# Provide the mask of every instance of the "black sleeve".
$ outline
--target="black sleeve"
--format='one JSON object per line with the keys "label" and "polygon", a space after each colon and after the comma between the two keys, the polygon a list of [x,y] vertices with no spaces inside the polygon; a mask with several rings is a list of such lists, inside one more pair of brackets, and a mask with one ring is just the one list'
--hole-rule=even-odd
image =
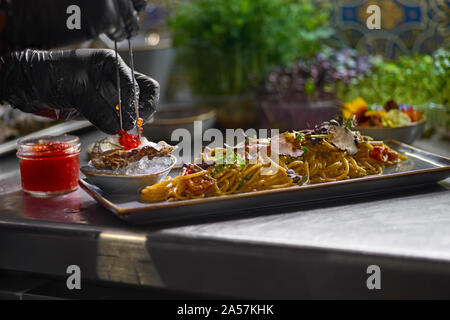
{"label": "black sleeve", "polygon": [[[138,27],[137,11],[132,0],[0,0],[0,8],[4,9],[5,21],[1,36],[3,44],[3,52],[9,52],[27,49],[48,49],[82,42],[96,37],[100,34],[104,33],[114,40],[121,40],[137,33]],[[80,29],[69,29],[67,24],[68,20],[75,13],[67,9],[73,5],[80,9]]]}

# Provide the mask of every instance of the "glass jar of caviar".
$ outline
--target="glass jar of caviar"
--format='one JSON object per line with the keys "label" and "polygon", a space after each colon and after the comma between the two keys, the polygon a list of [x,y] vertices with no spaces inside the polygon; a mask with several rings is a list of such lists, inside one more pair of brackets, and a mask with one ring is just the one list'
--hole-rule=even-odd
{"label": "glass jar of caviar", "polygon": [[18,148],[17,155],[20,160],[20,166],[22,187],[24,191],[34,196],[45,197],[63,194],[71,192],[78,188],[79,170],[79,165],[80,141],[78,137],[70,135],[62,135],[60,136],[45,136],[37,138],[23,139],[18,141]]}

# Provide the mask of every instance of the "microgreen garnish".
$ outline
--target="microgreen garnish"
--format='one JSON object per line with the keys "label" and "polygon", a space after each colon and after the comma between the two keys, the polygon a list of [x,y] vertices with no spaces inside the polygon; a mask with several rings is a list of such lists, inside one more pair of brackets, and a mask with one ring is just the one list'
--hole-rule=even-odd
{"label": "microgreen garnish", "polygon": [[295,137],[296,139],[301,141],[302,139],[303,141],[304,135],[303,133],[294,131]]}
{"label": "microgreen garnish", "polygon": [[224,168],[224,166],[222,165],[216,165],[214,169],[212,175],[213,173],[213,176],[221,172]]}
{"label": "microgreen garnish", "polygon": [[303,152],[304,150],[304,155],[306,155],[309,151],[309,149],[307,147],[303,146],[302,147]]}
{"label": "microgreen garnish", "polygon": [[305,176],[301,178],[300,181],[297,182],[298,187],[299,186],[302,186],[307,180],[307,176],[306,178]]}
{"label": "microgreen garnish", "polygon": [[308,136],[311,138],[328,138],[328,135],[324,134],[312,134]]}
{"label": "microgreen garnish", "polygon": [[302,177],[302,179],[297,183],[300,187],[301,186],[307,182],[307,177]]}
{"label": "microgreen garnish", "polygon": [[237,165],[241,168],[244,168],[246,165],[245,159],[240,157],[237,155],[235,155],[235,161]]}
{"label": "microgreen garnish", "polygon": [[250,180],[253,176],[254,175],[247,177],[241,180],[241,181],[237,189],[238,190],[241,188],[244,183]]}
{"label": "microgreen garnish", "polygon": [[347,119],[345,126],[346,129],[351,130],[353,126],[353,122],[352,119]]}

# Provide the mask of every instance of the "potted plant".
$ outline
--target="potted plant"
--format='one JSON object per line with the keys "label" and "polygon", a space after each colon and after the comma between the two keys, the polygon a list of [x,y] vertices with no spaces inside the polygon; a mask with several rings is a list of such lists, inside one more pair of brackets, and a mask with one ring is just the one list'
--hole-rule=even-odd
{"label": "potted plant", "polygon": [[360,55],[357,51],[345,48],[338,50],[325,47],[321,52],[316,54],[312,59],[301,59],[284,67],[279,67],[270,73],[260,91],[261,119],[261,127],[275,127],[285,130],[294,130],[300,128],[311,128],[317,124],[327,120],[339,113],[339,109],[336,94],[340,83],[350,83],[353,78],[368,71],[370,66],[368,57]]}
{"label": "potted plant", "polygon": [[178,57],[186,71],[190,86],[194,94],[214,102],[219,108],[219,119],[233,120],[223,123],[225,127],[249,126],[256,117],[251,112],[255,110],[254,103],[255,90],[272,66],[284,64],[303,55],[307,56],[319,49],[321,39],[329,37],[332,32],[326,26],[329,14],[316,9],[310,1],[278,0],[257,1],[253,0],[198,0],[181,2],[168,24],[173,32],[174,45],[178,50]]}

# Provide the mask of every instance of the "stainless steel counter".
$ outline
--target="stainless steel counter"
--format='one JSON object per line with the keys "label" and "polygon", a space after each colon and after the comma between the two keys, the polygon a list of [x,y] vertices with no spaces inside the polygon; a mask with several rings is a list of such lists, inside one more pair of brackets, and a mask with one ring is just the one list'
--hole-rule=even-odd
{"label": "stainless steel counter", "polygon": [[[30,272],[59,278],[65,287],[66,267],[73,264],[80,266],[83,279],[96,280],[204,294],[213,294],[221,296],[261,298],[334,298],[351,297],[364,298],[383,297],[450,297],[450,180],[433,185],[401,191],[386,190],[384,194],[328,201],[302,207],[280,206],[277,210],[249,211],[233,220],[199,220],[143,226],[131,226],[121,221],[101,207],[82,190],[58,198],[38,199],[26,195],[21,191],[17,160],[13,154],[0,158],[0,269]],[[378,265],[381,270],[381,290],[369,290],[366,285],[368,265]],[[449,156],[449,143],[433,143],[433,151]],[[99,136],[97,132],[85,132],[80,135],[84,147]]]}

